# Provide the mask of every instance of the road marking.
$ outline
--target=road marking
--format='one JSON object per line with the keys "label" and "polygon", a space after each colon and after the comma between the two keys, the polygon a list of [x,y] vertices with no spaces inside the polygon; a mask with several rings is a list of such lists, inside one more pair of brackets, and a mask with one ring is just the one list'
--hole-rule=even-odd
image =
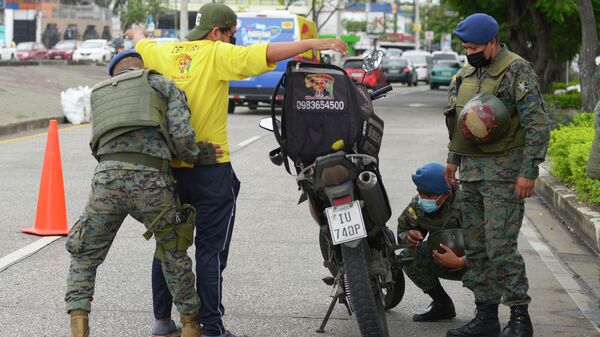
{"label": "road marking", "polygon": [[[31,135],[13,138],[2,140],[0,140],[0,144],[10,143],[34,138],[41,136],[47,135],[49,133],[47,132],[41,132],[43,133],[39,133]],[[89,124],[79,124],[81,125],[76,125],[68,127],[63,128],[59,128],[59,132],[67,131],[83,127],[89,126]]]}
{"label": "road marking", "polygon": [[61,236],[48,236],[50,237],[45,237],[34,242],[1,258],[0,259],[0,272],[4,271],[9,267],[34,254],[43,248],[55,241],[61,238]]}
{"label": "road marking", "polygon": [[600,312],[596,305],[586,294],[585,289],[573,278],[572,274],[558,257],[554,253],[548,245],[541,241],[540,236],[536,228],[529,224],[528,220],[524,219],[521,231],[525,237],[541,258],[547,267],[581,311],[595,329],[600,333],[600,327],[596,324],[600,319]]}
{"label": "road marking", "polygon": [[260,139],[262,137],[258,136],[253,136],[243,141],[236,146],[240,147],[244,147],[247,146],[256,141]]}
{"label": "road marking", "polygon": [[413,104],[408,104],[409,107],[419,108],[420,107],[424,107],[428,106],[426,104],[416,103],[411,103]]}

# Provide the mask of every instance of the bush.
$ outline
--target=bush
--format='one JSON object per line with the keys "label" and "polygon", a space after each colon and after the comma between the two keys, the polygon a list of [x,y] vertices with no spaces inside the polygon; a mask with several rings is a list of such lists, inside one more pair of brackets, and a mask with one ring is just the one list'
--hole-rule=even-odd
{"label": "bush", "polygon": [[566,90],[567,87],[572,86],[579,84],[579,81],[577,80],[573,81],[571,81],[567,83],[563,82],[552,82],[551,85],[551,93],[554,93],[555,90],[557,90],[561,89]]}
{"label": "bush", "polygon": [[557,95],[551,94],[544,95],[544,100],[546,104],[547,104],[549,108],[562,109],[581,109],[582,106],[581,95],[578,91],[571,91],[561,95]]}
{"label": "bush", "polygon": [[551,132],[551,138],[548,153],[552,159],[552,173],[562,181],[576,190],[578,199],[587,201],[596,204],[600,203],[600,180],[593,179],[588,177],[586,172],[587,162],[591,148],[594,135],[594,118],[593,113],[581,113],[575,115],[572,122],[567,125],[562,125]]}

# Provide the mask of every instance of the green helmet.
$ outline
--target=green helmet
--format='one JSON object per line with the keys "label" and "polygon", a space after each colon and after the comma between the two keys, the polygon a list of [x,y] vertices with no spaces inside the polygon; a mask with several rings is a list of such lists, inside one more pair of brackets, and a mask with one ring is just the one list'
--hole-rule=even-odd
{"label": "green helmet", "polygon": [[495,142],[503,138],[510,128],[511,122],[509,114],[504,104],[494,95],[487,93],[479,93],[466,103],[458,118],[457,125],[459,132],[466,138],[476,143],[483,144]]}
{"label": "green helmet", "polygon": [[429,246],[432,250],[437,250],[440,254],[445,252],[440,246],[440,242],[447,246],[458,256],[464,256],[465,250],[464,229],[443,229],[443,230],[439,230],[429,234],[427,241]]}

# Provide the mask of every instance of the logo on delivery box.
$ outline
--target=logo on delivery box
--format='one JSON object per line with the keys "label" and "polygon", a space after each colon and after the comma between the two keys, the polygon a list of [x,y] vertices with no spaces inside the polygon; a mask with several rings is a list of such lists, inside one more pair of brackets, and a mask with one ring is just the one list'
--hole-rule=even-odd
{"label": "logo on delivery box", "polygon": [[305,83],[307,88],[314,90],[314,96],[305,96],[305,99],[334,99],[333,91],[335,79],[331,75],[325,74],[310,74],[305,77]]}

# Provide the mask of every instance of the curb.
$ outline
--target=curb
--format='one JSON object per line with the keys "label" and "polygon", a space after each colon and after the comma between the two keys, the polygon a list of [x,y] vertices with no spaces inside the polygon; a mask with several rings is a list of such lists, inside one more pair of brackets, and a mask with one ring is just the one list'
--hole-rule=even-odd
{"label": "curb", "polygon": [[535,193],[553,208],[554,212],[566,222],[568,226],[574,230],[589,246],[597,252],[600,252],[600,212],[593,209],[587,204],[577,201],[575,192],[561,183],[544,168],[540,166],[540,173],[535,185]]}
{"label": "curb", "polygon": [[30,131],[36,129],[46,128],[51,120],[55,119],[60,124],[67,123],[67,119],[61,115],[59,116],[53,116],[30,120],[26,120],[18,122],[11,123],[3,125],[0,125],[0,136],[3,136],[25,131]]}

